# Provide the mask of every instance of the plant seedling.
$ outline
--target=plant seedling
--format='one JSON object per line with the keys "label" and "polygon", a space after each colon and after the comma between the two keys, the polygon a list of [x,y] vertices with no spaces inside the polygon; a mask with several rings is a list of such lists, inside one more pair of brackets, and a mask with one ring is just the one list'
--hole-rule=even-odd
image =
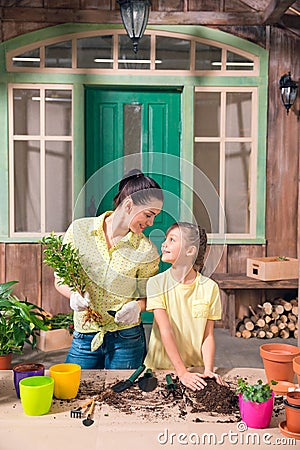
{"label": "plant seedling", "polygon": [[[263,384],[263,382],[260,378],[255,384],[251,384],[244,379],[239,377],[238,382],[238,387],[236,391],[237,394],[242,394],[243,400],[246,401],[261,403],[265,402],[272,397],[272,390],[270,384],[267,383]],[[272,380],[271,379],[271,385],[275,385],[279,382]]]}
{"label": "plant seedling", "polygon": [[[43,244],[44,248],[43,252],[45,256],[44,263],[55,269],[56,274],[59,279],[58,284],[62,285],[65,284],[69,286],[72,291],[78,292],[83,296],[87,288],[88,281],[85,272],[82,268],[81,261],[81,257],[78,250],[72,247],[71,243],[63,244],[63,237],[56,235],[52,232],[50,235],[41,239],[41,243]],[[100,313],[87,306],[85,314],[83,326],[88,322],[93,321],[101,323],[102,317]]]}

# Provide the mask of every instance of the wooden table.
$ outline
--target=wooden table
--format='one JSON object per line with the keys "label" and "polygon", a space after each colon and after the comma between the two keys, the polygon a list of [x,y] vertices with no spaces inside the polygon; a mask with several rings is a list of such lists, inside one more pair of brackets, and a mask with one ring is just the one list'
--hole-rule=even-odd
{"label": "wooden table", "polygon": [[244,274],[224,273],[215,273],[210,277],[218,283],[220,289],[223,290],[226,295],[228,304],[228,322],[230,333],[233,337],[235,335],[236,319],[237,319],[236,315],[235,298],[236,291],[243,290],[275,290],[298,289],[298,279],[281,280],[271,281],[262,281],[249,277]]}
{"label": "wooden table", "polygon": [[[142,409],[138,414],[127,414],[108,406],[104,403],[97,403],[93,417],[94,421],[93,425],[89,427],[83,426],[81,419],[70,418],[70,411],[74,406],[73,401],[56,401],[52,405],[49,413],[43,416],[26,416],[23,411],[21,403],[17,398],[13,384],[13,372],[0,370],[0,450],[30,450],[34,449],[45,450],[63,449],[78,450],[145,450],[195,448],[237,450],[245,446],[245,450],[267,450],[274,447],[276,439],[285,439],[278,427],[279,423],[285,420],[284,408],[280,411],[279,415],[273,415],[269,429],[258,430],[251,429],[247,430],[238,422],[231,423],[223,420],[221,416],[210,416],[203,421],[195,421],[195,417],[202,417],[204,413],[189,413],[183,417],[179,417],[178,407],[170,403],[170,415],[164,415],[165,410],[163,406],[158,407],[155,417],[151,420],[147,419],[147,411]],[[93,382],[93,388],[105,382],[105,387],[113,381],[127,378],[133,371],[115,371],[83,370],[81,375],[82,385],[88,381]],[[265,380],[265,373],[263,369],[245,368],[223,369],[214,368],[227,381],[235,380],[239,377],[246,377],[251,383],[260,379]],[[165,373],[157,370],[156,375],[160,381],[164,379]],[[243,444],[248,435],[249,444]],[[252,438],[254,432],[256,436],[255,443]],[[91,395],[86,391],[87,399]],[[78,406],[80,401],[74,400]],[[297,444],[291,448],[299,448]]]}

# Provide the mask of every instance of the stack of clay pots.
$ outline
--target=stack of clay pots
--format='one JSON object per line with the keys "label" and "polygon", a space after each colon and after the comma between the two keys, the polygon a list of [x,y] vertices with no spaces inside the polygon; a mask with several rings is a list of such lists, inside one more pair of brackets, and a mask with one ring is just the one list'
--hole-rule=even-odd
{"label": "stack of clay pots", "polygon": [[291,391],[286,394],[286,398],[284,402],[286,414],[286,426],[289,431],[296,434],[300,434],[300,391]]}
{"label": "stack of clay pots", "polygon": [[289,387],[298,388],[294,381],[295,372],[298,377],[298,386],[300,386],[300,348],[286,344],[275,343],[273,344],[265,344],[260,347],[260,354],[263,360],[266,376],[269,383],[273,380],[277,381],[279,386],[286,389],[286,392],[281,391],[277,386],[277,393],[284,394],[286,398],[284,402],[286,413],[286,422],[280,424],[280,428],[283,433],[287,435],[291,435],[297,439],[300,439],[300,391],[290,391]]}
{"label": "stack of clay pots", "polygon": [[271,380],[280,381],[284,381],[288,382],[293,383],[294,377],[293,359],[298,356],[300,356],[300,348],[292,345],[287,344],[275,343],[260,345],[260,354],[263,360],[266,376],[269,384]]}

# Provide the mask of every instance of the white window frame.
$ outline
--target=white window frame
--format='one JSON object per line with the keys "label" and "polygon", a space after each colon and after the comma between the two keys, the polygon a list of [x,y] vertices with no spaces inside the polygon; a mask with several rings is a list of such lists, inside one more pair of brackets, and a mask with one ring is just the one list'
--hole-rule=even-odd
{"label": "white window frame", "polygon": [[[7,52],[6,57],[6,67],[8,72],[45,73],[57,73],[61,74],[65,73],[80,74],[114,74],[117,72],[121,74],[127,74],[144,75],[149,74],[153,75],[200,76],[210,75],[211,76],[220,76],[224,77],[245,76],[255,77],[259,75],[259,57],[251,53],[220,42],[216,42],[210,39],[179,33],[157,30],[145,30],[145,36],[150,36],[150,70],[126,69],[118,68],[118,35],[126,35],[125,29],[106,29],[72,33],[54,37],[18,48]],[[113,35],[113,68],[77,68],[77,39],[96,36],[109,35]],[[156,36],[161,37],[165,37],[190,41],[191,45],[190,56],[190,68],[186,70],[169,70],[171,69],[160,70],[155,68],[156,52]],[[45,47],[47,46],[66,41],[72,41],[72,62],[71,67],[67,68],[51,67],[45,67]],[[198,43],[219,48],[222,50],[220,70],[195,70],[196,47],[196,43]],[[226,70],[227,51],[228,51],[249,59],[253,62],[253,70]],[[40,49],[40,67],[18,67],[13,65],[13,59],[26,52],[35,50]]]}
{"label": "white window frame", "polygon": [[[209,237],[213,239],[217,239],[221,236],[225,236],[226,239],[247,239],[256,237],[256,229],[257,213],[256,209],[257,187],[257,150],[258,126],[257,122],[258,112],[258,87],[195,87],[195,93],[200,92],[215,92],[221,94],[220,129],[220,137],[200,137],[194,136],[194,143],[205,142],[216,142],[220,144],[220,168],[219,166],[220,187],[219,198],[220,196],[219,217],[219,233],[210,233]],[[249,166],[249,189],[250,197],[249,210],[250,216],[249,229],[249,233],[225,233],[223,216],[224,218],[225,204],[225,180],[226,176],[225,169],[225,156],[226,142],[243,142],[251,144],[251,150]],[[226,137],[226,94],[231,92],[241,93],[246,92],[252,94],[251,125],[251,135],[248,137]]]}
{"label": "white window frame", "polygon": [[[72,186],[71,191],[72,196],[71,201],[73,205],[74,190],[73,171],[74,152],[73,149],[73,137],[74,133],[73,126],[73,119],[74,115],[73,110],[73,85],[57,84],[29,84],[25,83],[15,84],[8,84],[9,120],[9,227],[10,237],[42,237],[50,232],[46,232],[46,187],[45,156],[46,158],[45,145],[46,141],[50,141],[71,142]],[[14,141],[36,141],[40,142],[40,192],[41,232],[15,232],[15,198],[14,194],[15,190],[14,175]],[[71,91],[72,96],[71,119],[71,136],[46,136],[45,131],[45,90],[66,90]],[[40,135],[14,135],[14,112],[13,89],[36,90],[40,90]],[[58,233],[62,233],[66,230],[54,230]]]}

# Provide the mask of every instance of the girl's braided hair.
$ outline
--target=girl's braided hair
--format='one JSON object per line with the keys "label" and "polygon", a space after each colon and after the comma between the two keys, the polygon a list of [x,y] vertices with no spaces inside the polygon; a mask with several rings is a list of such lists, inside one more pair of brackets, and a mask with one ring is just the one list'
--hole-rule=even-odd
{"label": "girl's braided hair", "polygon": [[183,233],[183,235],[188,246],[196,246],[197,250],[193,266],[196,271],[201,272],[204,266],[204,259],[206,251],[207,245],[207,235],[205,229],[197,225],[187,222],[176,222],[169,227],[166,234],[168,234],[171,230],[175,228],[179,228]]}

